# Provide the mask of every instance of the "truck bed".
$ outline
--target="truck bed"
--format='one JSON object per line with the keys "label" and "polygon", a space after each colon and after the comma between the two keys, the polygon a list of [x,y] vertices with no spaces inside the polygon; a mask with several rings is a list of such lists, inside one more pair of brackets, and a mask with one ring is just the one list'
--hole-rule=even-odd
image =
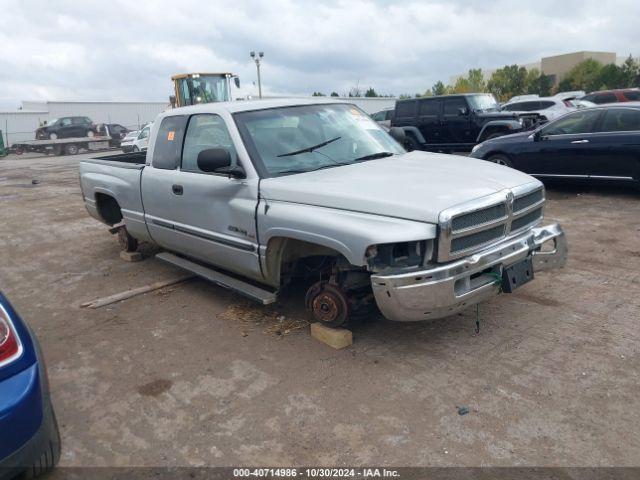
{"label": "truck bed", "polygon": [[93,157],[92,160],[96,160],[112,162],[117,162],[129,164],[144,165],[146,162],[146,152],[133,152],[129,153],[126,153],[110,155],[106,155],[97,157]]}

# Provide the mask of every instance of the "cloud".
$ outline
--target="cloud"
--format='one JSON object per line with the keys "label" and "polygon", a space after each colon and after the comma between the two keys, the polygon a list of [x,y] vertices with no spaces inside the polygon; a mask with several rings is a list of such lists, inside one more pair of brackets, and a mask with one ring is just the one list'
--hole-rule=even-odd
{"label": "cloud", "polygon": [[231,2],[192,0],[170,1],[166,0],[93,2],[30,0],[4,0],[0,20],[0,72],[0,105],[18,106],[21,100],[166,100],[171,90],[170,75],[190,71],[231,71],[240,75],[243,83],[242,94],[255,94],[256,67],[247,55],[250,50],[264,50],[263,89],[268,94],[307,94],[316,91],[344,93],[357,84],[392,94],[423,92],[439,79],[446,82],[450,76],[476,67],[493,68],[508,64],[533,62],[544,56],[579,50],[605,50],[628,56],[640,42],[636,19],[640,17],[640,3],[632,1],[575,1],[539,0],[530,4],[503,0],[489,1],[340,1],[316,2],[281,0],[262,1],[240,0]]}

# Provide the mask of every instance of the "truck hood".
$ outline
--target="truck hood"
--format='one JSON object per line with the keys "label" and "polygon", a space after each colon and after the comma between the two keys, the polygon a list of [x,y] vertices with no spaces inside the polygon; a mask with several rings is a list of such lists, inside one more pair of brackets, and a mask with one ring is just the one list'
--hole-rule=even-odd
{"label": "truck hood", "polygon": [[502,190],[533,182],[540,183],[532,177],[513,169],[488,162],[456,155],[448,155],[415,151],[406,154],[310,172],[265,179],[260,184],[261,194],[266,200],[281,201],[381,215],[437,224],[439,213],[444,209],[492,194]]}

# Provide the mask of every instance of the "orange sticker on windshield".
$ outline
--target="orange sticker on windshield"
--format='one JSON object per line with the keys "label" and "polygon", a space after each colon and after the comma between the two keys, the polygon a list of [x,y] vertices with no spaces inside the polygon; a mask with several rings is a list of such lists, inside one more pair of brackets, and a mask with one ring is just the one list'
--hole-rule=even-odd
{"label": "orange sticker on windshield", "polygon": [[361,115],[361,112],[359,110],[355,109],[350,109],[350,111],[352,114],[353,115]]}
{"label": "orange sticker on windshield", "polygon": [[167,136],[167,140],[169,141],[173,141],[175,137],[175,131],[169,131]]}

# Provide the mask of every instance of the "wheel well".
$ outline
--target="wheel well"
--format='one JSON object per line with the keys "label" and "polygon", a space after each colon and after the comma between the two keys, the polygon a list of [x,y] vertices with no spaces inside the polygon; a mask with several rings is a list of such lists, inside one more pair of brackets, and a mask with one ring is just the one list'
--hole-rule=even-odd
{"label": "wheel well", "polygon": [[502,151],[497,150],[495,151],[491,151],[488,153],[484,155],[483,159],[486,160],[487,160],[493,156],[497,155],[501,155],[505,157],[510,160],[512,160],[511,156],[508,154]]}
{"label": "wheel well", "polygon": [[485,140],[491,135],[495,133],[502,132],[507,132],[507,135],[510,130],[505,126],[501,126],[498,125],[494,126],[490,126],[485,129],[482,133],[481,137],[478,141],[483,141]]}
{"label": "wheel well", "polygon": [[111,226],[121,222],[123,217],[122,214],[121,209],[117,201],[112,196],[101,193],[96,193],[95,195],[97,210],[104,222]]}
{"label": "wheel well", "polygon": [[266,252],[266,276],[274,286],[280,286],[291,278],[304,273],[322,269],[327,260],[337,261],[342,265],[350,265],[344,256],[334,249],[321,245],[300,240],[280,237],[269,239]]}

